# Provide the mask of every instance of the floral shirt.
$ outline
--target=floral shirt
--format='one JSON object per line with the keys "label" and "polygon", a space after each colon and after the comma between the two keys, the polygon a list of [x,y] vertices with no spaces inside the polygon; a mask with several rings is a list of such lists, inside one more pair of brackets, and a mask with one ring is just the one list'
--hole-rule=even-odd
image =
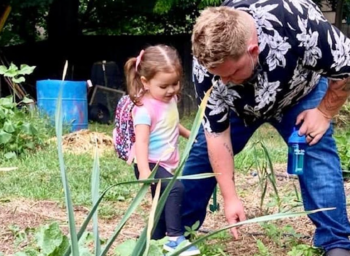
{"label": "floral shirt", "polygon": [[204,126],[208,132],[221,132],[229,127],[229,110],[233,111],[244,120],[246,125],[260,119],[264,120],[273,118],[280,120],[286,108],[295,104],[316,86],[321,76],[336,79],[346,78],[350,72],[350,40],[336,28],[327,21],[318,7],[310,0],[226,0],[223,5],[247,12],[254,18],[257,30],[259,49],[259,62],[251,79],[242,84],[223,84],[219,77],[213,77],[194,57],[193,66],[193,77],[199,102],[203,97],[205,92],[213,85],[213,89],[211,93],[205,113]]}

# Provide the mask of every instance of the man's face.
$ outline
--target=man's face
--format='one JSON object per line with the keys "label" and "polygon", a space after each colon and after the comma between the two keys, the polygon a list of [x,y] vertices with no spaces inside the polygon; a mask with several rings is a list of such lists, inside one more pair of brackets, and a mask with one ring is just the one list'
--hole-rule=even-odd
{"label": "man's face", "polygon": [[234,60],[230,58],[226,59],[223,63],[219,64],[217,67],[208,69],[209,72],[220,77],[223,83],[226,84],[230,82],[236,84],[242,84],[248,79],[252,76],[255,64],[253,58],[248,51],[237,60]]}

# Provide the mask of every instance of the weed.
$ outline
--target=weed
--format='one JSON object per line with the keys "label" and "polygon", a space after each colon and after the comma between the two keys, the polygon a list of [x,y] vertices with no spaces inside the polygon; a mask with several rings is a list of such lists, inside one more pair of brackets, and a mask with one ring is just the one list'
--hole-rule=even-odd
{"label": "weed", "polygon": [[269,252],[268,248],[264,245],[262,241],[258,239],[257,241],[256,241],[259,252],[259,254],[254,254],[254,256],[271,256],[271,254]]}

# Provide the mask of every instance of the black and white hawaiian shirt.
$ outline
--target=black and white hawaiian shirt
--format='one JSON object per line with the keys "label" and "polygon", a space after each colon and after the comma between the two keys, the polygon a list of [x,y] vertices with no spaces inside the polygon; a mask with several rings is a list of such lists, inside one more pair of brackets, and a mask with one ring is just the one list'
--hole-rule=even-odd
{"label": "black and white hawaiian shirt", "polygon": [[221,132],[229,127],[229,114],[230,110],[234,111],[247,125],[259,119],[264,120],[274,118],[279,120],[286,108],[295,104],[316,86],[321,76],[328,77],[334,79],[340,79],[348,76],[350,72],[350,40],[336,28],[327,21],[318,7],[310,0],[227,0],[222,4],[227,6],[247,12],[254,18],[258,34],[259,52],[259,63],[255,70],[255,76],[241,85],[233,84],[224,85],[219,78],[213,77],[194,57],[193,64],[193,77],[199,102],[207,90],[214,84],[205,113],[204,126],[208,132]]}

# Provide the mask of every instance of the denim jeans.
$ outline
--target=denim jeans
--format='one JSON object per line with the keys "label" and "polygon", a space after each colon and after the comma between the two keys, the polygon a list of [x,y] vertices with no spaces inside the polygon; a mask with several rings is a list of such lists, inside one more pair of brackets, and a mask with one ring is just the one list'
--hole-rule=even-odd
{"label": "denim jeans", "polygon": [[[315,225],[316,229],[314,239],[315,246],[323,248],[327,251],[334,248],[343,248],[350,249],[350,242],[348,238],[350,234],[350,225],[347,216],[346,205],[346,201],[340,164],[335,142],[332,136],[333,132],[332,124],[319,142],[315,145],[307,147],[305,154],[305,164],[304,175],[298,176],[305,210],[312,210],[320,208],[336,207],[336,209],[312,214],[308,216]],[[259,126],[265,122],[271,123],[276,129],[286,142],[294,127],[298,114],[305,110],[317,107],[324,96],[328,86],[328,79],[322,78],[316,88],[306,96],[297,104],[285,112],[280,122],[275,120],[261,121],[257,122],[245,128],[244,122],[231,111],[230,121],[231,137],[234,154],[237,155],[244,147],[249,139]],[[207,178],[209,179],[191,180],[182,180],[185,188],[184,194],[182,222],[184,226],[192,226],[198,219],[202,225],[205,218],[207,206],[216,185],[216,178]],[[183,171],[183,175],[187,175],[212,172],[208,157],[206,141],[202,126],[197,137],[197,141],[193,146]]]}
{"label": "denim jeans", "polygon": [[[181,220],[181,214],[183,194],[184,189],[182,183],[177,180],[170,191],[163,210],[159,220],[153,231],[151,238],[155,240],[161,239],[167,235],[170,236],[178,236],[183,235]],[[154,178],[170,178],[174,176],[160,165],[159,165]],[[161,183],[160,197],[162,195],[169,182],[170,181],[164,180]],[[134,166],[134,170],[136,178],[139,179],[139,171],[136,163]],[[152,198],[154,198],[156,188],[156,184],[152,184],[151,187]],[[149,165],[151,170],[157,165],[151,162]]]}

